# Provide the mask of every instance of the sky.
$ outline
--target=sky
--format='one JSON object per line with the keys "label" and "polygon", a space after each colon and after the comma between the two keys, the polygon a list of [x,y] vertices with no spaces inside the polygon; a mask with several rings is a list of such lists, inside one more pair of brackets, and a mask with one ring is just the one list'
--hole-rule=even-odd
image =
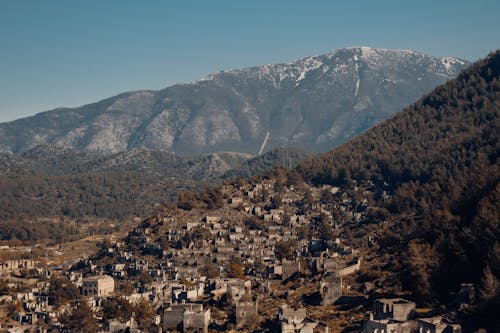
{"label": "sky", "polygon": [[471,61],[481,58],[500,47],[500,0],[414,0],[346,1],[324,0],[250,0],[199,0],[165,1],[93,0],[80,1],[70,0],[0,0],[0,122],[6,122],[58,107],[74,107],[94,102],[127,91],[147,89],[158,90],[177,83],[194,81],[214,72],[273,63],[282,63],[344,47],[365,46],[393,49],[409,49],[436,56],[452,56]]}

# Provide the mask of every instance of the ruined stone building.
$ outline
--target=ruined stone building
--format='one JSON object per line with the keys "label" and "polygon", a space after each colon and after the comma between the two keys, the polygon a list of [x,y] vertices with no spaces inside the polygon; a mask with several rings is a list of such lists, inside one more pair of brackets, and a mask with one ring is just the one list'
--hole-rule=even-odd
{"label": "ruined stone building", "polygon": [[165,329],[174,329],[176,330],[182,328],[184,332],[200,332],[207,333],[211,317],[210,313],[210,309],[204,310],[202,304],[188,303],[182,304],[173,304],[164,311],[162,322]]}
{"label": "ruined stone building", "polygon": [[461,329],[460,325],[456,324],[450,324],[442,321],[442,317],[438,317],[428,318],[422,318],[418,320],[418,333],[461,333]]}
{"label": "ruined stone building", "polygon": [[300,261],[292,261],[284,259],[282,261],[282,279],[285,280],[292,276],[296,273],[300,272],[301,268]]}
{"label": "ruined stone building", "polygon": [[401,298],[395,298],[391,299],[382,299],[376,300],[373,304],[373,312],[370,316],[369,320],[365,321],[363,333],[383,333],[381,332],[390,333],[410,333],[414,331],[414,322],[408,322],[408,320],[412,319],[415,313],[416,305],[415,303]]}
{"label": "ruined stone building", "polygon": [[283,304],[279,309],[278,314],[278,319],[280,323],[282,333],[328,333],[329,329],[327,324],[323,322],[317,321],[307,317],[305,308],[296,309],[290,308],[287,304]]}
{"label": "ruined stone building", "polygon": [[257,302],[249,301],[244,301],[242,302],[236,302],[235,308],[236,322],[237,327],[241,327],[245,325],[250,321],[257,319],[258,314],[257,310],[258,304]]}
{"label": "ruined stone building", "polygon": [[205,309],[194,309],[196,310],[186,309],[183,314],[183,332],[191,332],[208,333],[208,327],[210,323],[211,314],[209,309],[203,310]]}
{"label": "ruined stone building", "polygon": [[99,275],[95,276],[88,277],[83,279],[81,294],[84,296],[104,296],[112,294],[114,291],[114,280],[111,276],[105,275]]}
{"label": "ruined stone building", "polygon": [[400,298],[395,298],[391,299],[380,299],[374,302],[373,306],[374,312],[374,320],[386,319],[390,319],[402,322],[413,318],[416,308],[416,304],[407,300]]}
{"label": "ruined stone building", "polygon": [[386,319],[376,320],[371,319],[365,322],[364,327],[363,333],[410,333],[413,331],[411,325],[406,322],[397,322],[390,319]]}
{"label": "ruined stone building", "polygon": [[21,259],[19,260],[10,260],[2,262],[0,262],[0,275],[5,272],[5,273],[9,273],[12,271],[20,269],[32,269],[37,267],[37,262],[33,260],[29,259]]}
{"label": "ruined stone building", "polygon": [[334,276],[330,274],[325,277],[322,281],[321,279],[319,292],[321,296],[321,305],[331,305],[335,303],[342,295],[342,278]]}

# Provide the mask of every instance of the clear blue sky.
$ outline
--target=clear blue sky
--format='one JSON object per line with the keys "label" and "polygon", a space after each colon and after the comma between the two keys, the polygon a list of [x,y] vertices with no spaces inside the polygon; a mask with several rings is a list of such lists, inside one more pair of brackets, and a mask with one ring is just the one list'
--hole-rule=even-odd
{"label": "clear blue sky", "polygon": [[219,70],[290,61],[342,47],[363,45],[372,47],[410,49],[438,56],[449,55],[473,61],[500,47],[500,0],[435,0],[353,1],[235,0],[163,1],[89,0],[83,1],[61,0],[0,0],[0,122],[9,121],[61,106],[77,106],[93,102],[126,91],[144,89],[160,89],[176,83],[192,81]]}

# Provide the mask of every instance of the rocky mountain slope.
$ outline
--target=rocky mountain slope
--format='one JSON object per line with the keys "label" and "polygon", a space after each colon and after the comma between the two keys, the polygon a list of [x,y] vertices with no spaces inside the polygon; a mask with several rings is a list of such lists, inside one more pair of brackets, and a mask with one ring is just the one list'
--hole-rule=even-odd
{"label": "rocky mountain slope", "polygon": [[220,151],[232,151],[256,154],[268,132],[269,139],[265,148],[293,146],[320,151],[329,149],[364,131],[412,102],[439,84],[455,76],[468,64],[464,61],[450,57],[437,58],[411,51],[376,49],[365,47],[358,47],[337,50],[289,63],[225,71],[210,75],[196,82],[175,85],[159,91],[143,91],[129,92],[77,108],[61,108],[0,125],[0,152],[22,153],[41,144],[54,144],[85,151],[115,153],[141,147],[183,154],[206,153]]}

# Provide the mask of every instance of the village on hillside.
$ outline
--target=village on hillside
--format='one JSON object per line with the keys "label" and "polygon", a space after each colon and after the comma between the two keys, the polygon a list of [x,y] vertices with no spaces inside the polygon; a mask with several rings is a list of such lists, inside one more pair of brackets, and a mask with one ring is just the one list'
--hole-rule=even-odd
{"label": "village on hillside", "polygon": [[[55,265],[35,258],[0,261],[0,330],[5,332],[264,332],[303,333],[307,332],[424,333],[460,333],[462,328],[454,321],[453,311],[417,308],[416,303],[408,299],[379,265],[374,251],[381,246],[376,232],[366,232],[363,222],[375,216],[384,224],[383,213],[370,206],[373,196],[387,196],[383,188],[354,188],[349,194],[334,186],[313,187],[290,177],[282,181],[261,178],[251,182],[241,179],[218,188],[208,189],[201,194],[187,193],[180,194],[178,205],[166,205],[129,232],[125,238],[106,237],[99,244],[97,254],[82,253],[78,258]],[[475,303],[474,285],[464,284],[456,296],[456,308],[465,309]]]}

